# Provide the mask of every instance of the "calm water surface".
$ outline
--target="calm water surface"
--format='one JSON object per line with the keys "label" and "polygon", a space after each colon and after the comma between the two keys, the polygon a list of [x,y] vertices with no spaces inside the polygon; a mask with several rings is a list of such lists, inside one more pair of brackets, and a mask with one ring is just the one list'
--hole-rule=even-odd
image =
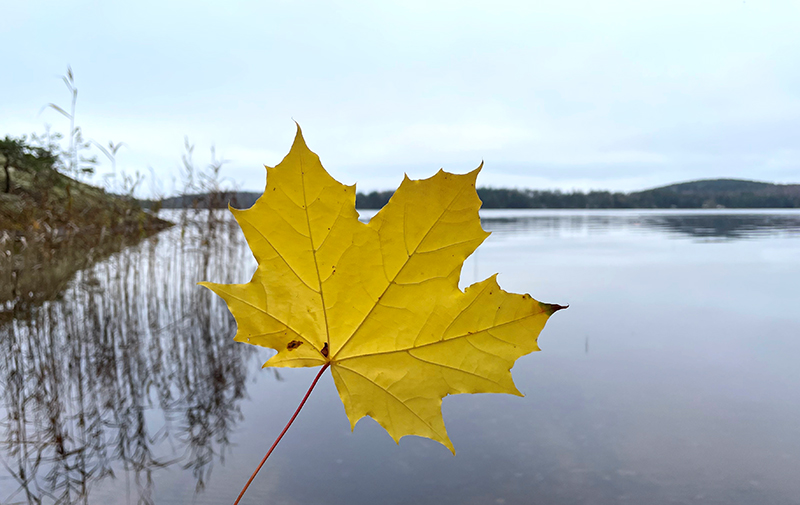
{"label": "calm water surface", "polygon": [[[462,269],[463,286],[499,272],[499,284],[509,291],[526,292],[543,301],[571,305],[551,319],[539,340],[543,352],[520,358],[512,372],[524,398],[501,395],[460,395],[444,399],[443,414],[458,455],[427,439],[405,437],[398,446],[371,418],[360,421],[353,434],[329,374],[324,377],[296,422],[251,487],[242,503],[309,504],[607,504],[617,503],[800,504],[800,212],[485,211],[482,225],[493,234]],[[232,342],[235,324],[223,304],[195,281],[247,282],[255,264],[237,230],[226,217],[211,220],[199,212],[186,227],[176,227],[78,273],[60,299],[35,307],[0,306],[13,319],[0,327],[0,503],[212,504],[231,503],[309,386],[316,370],[261,370],[271,351]]]}

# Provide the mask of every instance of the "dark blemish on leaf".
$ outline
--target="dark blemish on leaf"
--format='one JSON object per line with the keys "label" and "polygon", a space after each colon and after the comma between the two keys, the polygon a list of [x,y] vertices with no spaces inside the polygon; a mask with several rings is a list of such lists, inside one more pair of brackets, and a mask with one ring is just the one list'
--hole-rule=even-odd
{"label": "dark blemish on leaf", "polygon": [[290,352],[291,351],[300,347],[303,343],[302,341],[294,340],[287,344],[287,348]]}
{"label": "dark blemish on leaf", "polygon": [[324,345],[322,350],[320,351],[323,356],[327,358],[329,354],[328,348],[328,344],[327,341]]}
{"label": "dark blemish on leaf", "polygon": [[544,311],[549,316],[560,310],[561,310],[565,309],[569,307],[569,305],[563,306],[556,304],[541,304]]}

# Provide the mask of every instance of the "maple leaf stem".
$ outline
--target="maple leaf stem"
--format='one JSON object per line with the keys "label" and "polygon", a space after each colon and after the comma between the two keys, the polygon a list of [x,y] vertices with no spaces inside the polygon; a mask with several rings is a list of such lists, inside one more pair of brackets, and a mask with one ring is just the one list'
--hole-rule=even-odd
{"label": "maple leaf stem", "polygon": [[327,361],[322,367],[316,376],[302,400],[293,415],[277,438],[272,445],[250,478],[245,485],[235,501],[233,505],[237,505],[245,493],[249,486],[283,437],[296,418],[306,402],[321,376],[331,363]]}

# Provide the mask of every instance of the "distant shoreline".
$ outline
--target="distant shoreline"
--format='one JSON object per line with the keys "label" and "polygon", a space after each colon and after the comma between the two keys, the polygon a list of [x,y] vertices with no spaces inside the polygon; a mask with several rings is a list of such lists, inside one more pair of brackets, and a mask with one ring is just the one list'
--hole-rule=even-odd
{"label": "distant shoreline", "polygon": [[[724,209],[785,209],[800,208],[800,184],[783,185],[755,181],[732,179],[714,179],[680,183],[642,191],[626,193],[605,191],[573,192],[562,192],[558,190],[509,189],[497,188],[478,188],[477,192],[483,203],[482,209]],[[158,203],[161,208],[225,208],[229,204],[237,208],[250,208],[262,192],[229,191],[212,195],[205,193],[190,194],[167,198],[157,202],[150,200],[141,201],[142,207],[153,207]],[[382,208],[392,196],[393,191],[375,191],[367,193],[358,192],[356,196],[356,208],[365,210]]]}

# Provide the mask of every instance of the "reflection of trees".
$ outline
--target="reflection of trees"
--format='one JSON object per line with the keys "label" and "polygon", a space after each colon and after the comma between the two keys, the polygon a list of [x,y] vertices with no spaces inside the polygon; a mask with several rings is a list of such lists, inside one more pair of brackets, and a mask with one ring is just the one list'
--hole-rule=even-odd
{"label": "reflection of trees", "polygon": [[711,238],[742,239],[768,235],[800,233],[800,214],[786,213],[722,213],[711,211],[700,211],[691,214],[650,213],[622,212],[614,213],[603,212],[569,213],[559,214],[550,212],[539,215],[528,213],[506,216],[499,214],[482,214],[482,224],[484,229],[500,234],[517,234],[521,232],[530,232],[540,235],[558,235],[565,232],[573,233],[588,232],[605,232],[623,230],[658,230],[696,238]]}
{"label": "reflection of trees", "polygon": [[235,225],[212,215],[209,219],[186,219],[181,227],[171,229],[77,274],[59,300],[47,302],[0,327],[0,385],[2,389],[0,459],[0,499],[5,503],[86,503],[92,484],[122,472],[133,477],[141,503],[152,503],[153,472],[164,466],[179,465],[191,470],[201,490],[217,457],[222,457],[232,429],[240,419],[239,401],[245,396],[246,369],[243,362],[253,355],[249,346],[236,345],[230,337],[235,322],[210,293],[195,286],[196,281],[211,278],[229,282],[246,276],[249,254]]}
{"label": "reflection of trees", "polygon": [[674,216],[664,215],[651,217],[647,220],[647,224],[652,227],[699,238],[715,238],[738,239],[783,233],[800,233],[800,215],[795,214],[712,214],[678,215]]}

